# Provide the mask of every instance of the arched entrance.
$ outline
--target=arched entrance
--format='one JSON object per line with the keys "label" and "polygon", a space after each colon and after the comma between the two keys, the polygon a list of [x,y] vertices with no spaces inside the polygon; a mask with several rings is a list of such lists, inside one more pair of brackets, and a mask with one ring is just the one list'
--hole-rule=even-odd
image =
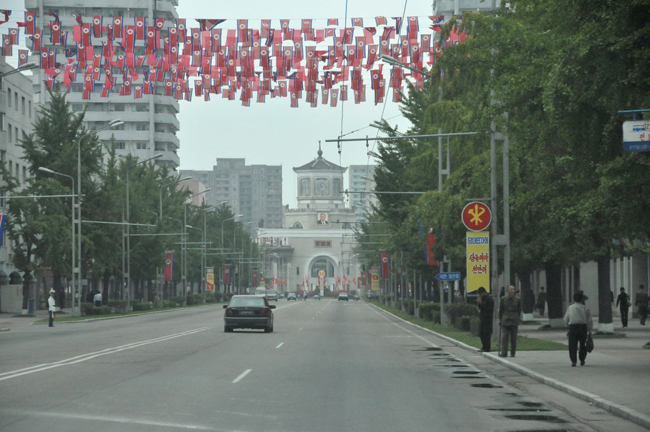
{"label": "arched entrance", "polygon": [[320,272],[325,271],[325,288],[332,290],[334,284],[336,279],[337,267],[337,263],[330,257],[321,255],[314,258],[311,262],[309,266],[310,287],[310,291],[314,291],[319,285]]}

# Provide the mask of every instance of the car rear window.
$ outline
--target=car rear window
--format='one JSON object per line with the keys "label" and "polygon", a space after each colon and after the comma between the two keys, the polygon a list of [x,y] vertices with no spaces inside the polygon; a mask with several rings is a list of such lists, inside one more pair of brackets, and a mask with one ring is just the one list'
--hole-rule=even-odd
{"label": "car rear window", "polygon": [[265,306],[263,298],[257,297],[233,297],[230,302],[229,307],[246,307],[248,306],[259,307]]}

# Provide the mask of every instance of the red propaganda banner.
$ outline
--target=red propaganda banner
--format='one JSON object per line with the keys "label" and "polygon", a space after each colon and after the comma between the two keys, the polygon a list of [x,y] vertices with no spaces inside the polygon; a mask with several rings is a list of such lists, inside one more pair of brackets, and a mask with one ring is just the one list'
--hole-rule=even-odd
{"label": "red propaganda banner", "polygon": [[433,228],[430,228],[429,231],[427,238],[426,253],[427,259],[427,263],[428,265],[437,266],[439,265],[438,261],[435,260],[435,256],[432,250],[432,249],[435,244],[435,236],[433,232]]}
{"label": "red propaganda banner", "polygon": [[257,287],[258,283],[258,275],[257,270],[253,270],[252,275],[252,283],[253,287]]}
{"label": "red propaganda banner", "polygon": [[389,254],[384,252],[382,252],[381,254],[380,252],[381,266],[381,273],[382,279],[389,279],[390,277],[390,265]]}
{"label": "red propaganda banner", "polygon": [[274,289],[274,284],[275,278],[271,278],[270,280],[270,284],[269,289]]}
{"label": "red propaganda banner", "polygon": [[224,267],[224,278],[223,276],[224,285],[228,285],[230,284],[230,280],[231,264],[225,264]]}
{"label": "red propaganda banner", "polygon": [[173,268],[174,252],[172,251],[169,251],[165,252],[165,263],[164,280],[167,281],[171,281],[173,278]]}

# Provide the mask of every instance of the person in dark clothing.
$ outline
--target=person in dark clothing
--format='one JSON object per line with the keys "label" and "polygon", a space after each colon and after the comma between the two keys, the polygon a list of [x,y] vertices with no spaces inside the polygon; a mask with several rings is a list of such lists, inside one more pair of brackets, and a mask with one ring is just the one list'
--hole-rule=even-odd
{"label": "person in dark clothing", "polygon": [[500,357],[507,357],[508,343],[510,340],[510,347],[511,357],[515,357],[518,328],[522,308],[520,298],[515,295],[516,289],[514,285],[509,285],[507,291],[507,295],[503,296],[500,301],[499,314],[499,321],[502,331]]}
{"label": "person in dark clothing", "polygon": [[646,318],[647,320],[648,312],[649,298],[647,293],[646,293],[644,285],[640,285],[639,290],[636,294],[635,304],[637,307],[638,314],[640,319],[640,324],[645,326]]}
{"label": "person in dark clothing", "polygon": [[544,316],[545,309],[545,305],[547,300],[547,295],[543,287],[540,288],[540,293],[538,294],[537,303],[537,307],[539,312],[542,317]]}
{"label": "person in dark clothing", "polygon": [[479,287],[477,291],[479,295],[477,302],[478,310],[479,308],[480,324],[479,333],[482,344],[482,352],[491,352],[491,340],[493,324],[494,299],[489,295],[484,287]]}
{"label": "person in dark clothing", "polygon": [[616,302],[616,306],[621,308],[620,309],[621,318],[622,324],[623,329],[628,326],[628,310],[630,306],[630,301],[629,297],[625,291],[623,287],[620,288],[620,293],[617,298]]}

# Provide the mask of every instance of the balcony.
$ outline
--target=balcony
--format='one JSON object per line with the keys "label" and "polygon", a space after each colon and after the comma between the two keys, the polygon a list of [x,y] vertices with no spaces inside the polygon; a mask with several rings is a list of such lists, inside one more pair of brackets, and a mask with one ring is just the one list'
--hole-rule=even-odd
{"label": "balcony", "polygon": [[180,142],[178,138],[173,133],[165,132],[155,132],[154,137],[155,142],[160,142],[173,143],[177,148],[180,147]]}
{"label": "balcony", "polygon": [[154,119],[155,123],[172,124],[178,131],[180,128],[180,124],[175,114],[163,113],[156,113]]}
{"label": "balcony", "polygon": [[144,122],[148,123],[151,117],[149,112],[132,112],[122,111],[100,112],[94,112],[86,112],[84,120],[89,121],[96,122],[103,121],[107,122],[117,118],[121,119],[124,123],[135,122]]}

